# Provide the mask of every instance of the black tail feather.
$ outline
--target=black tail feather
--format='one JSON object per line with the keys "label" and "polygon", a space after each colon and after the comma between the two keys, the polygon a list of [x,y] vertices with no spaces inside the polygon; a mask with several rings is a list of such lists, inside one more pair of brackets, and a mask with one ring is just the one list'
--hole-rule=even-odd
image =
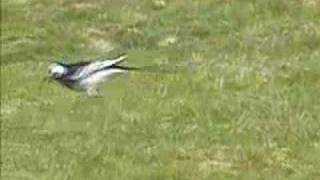
{"label": "black tail feather", "polygon": [[156,65],[147,66],[139,67],[131,67],[120,65],[114,65],[110,67],[112,68],[116,68],[125,70],[130,71],[148,72],[149,73],[158,73],[173,74],[178,72],[182,70],[177,67],[170,66],[170,69],[168,65],[168,67]]}

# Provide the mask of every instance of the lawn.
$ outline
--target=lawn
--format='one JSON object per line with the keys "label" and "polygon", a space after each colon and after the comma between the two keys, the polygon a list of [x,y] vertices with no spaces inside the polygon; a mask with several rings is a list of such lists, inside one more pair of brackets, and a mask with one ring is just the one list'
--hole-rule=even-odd
{"label": "lawn", "polygon": [[[1,175],[3,180],[101,180],[203,180],[226,179],[319,179],[320,173],[320,0],[178,0],[174,1],[148,0],[2,0],[1,6]],[[125,52],[129,57],[128,64],[132,66],[154,66],[168,70],[172,73],[133,72],[105,83],[100,98],[92,98],[62,87],[56,83],[48,83],[41,80],[47,76],[47,68],[53,61],[75,62],[81,60],[112,57]]]}

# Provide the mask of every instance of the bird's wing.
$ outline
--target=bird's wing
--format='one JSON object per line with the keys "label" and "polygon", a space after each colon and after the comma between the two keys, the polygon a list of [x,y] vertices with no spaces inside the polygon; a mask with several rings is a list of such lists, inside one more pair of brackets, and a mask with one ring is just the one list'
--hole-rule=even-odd
{"label": "bird's wing", "polygon": [[122,62],[127,59],[127,55],[123,55],[114,59],[110,59],[99,61],[92,62],[89,64],[78,69],[69,79],[76,80],[88,77],[90,75],[100,70],[105,69],[114,65],[120,64]]}

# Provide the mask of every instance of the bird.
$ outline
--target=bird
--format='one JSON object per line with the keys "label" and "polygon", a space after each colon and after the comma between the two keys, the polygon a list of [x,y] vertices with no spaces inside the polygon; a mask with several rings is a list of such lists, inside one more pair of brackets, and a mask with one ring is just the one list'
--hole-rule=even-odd
{"label": "bird", "polygon": [[99,90],[103,82],[110,78],[112,76],[116,74],[122,74],[135,70],[141,70],[137,67],[130,67],[122,65],[121,64],[126,61],[128,57],[125,53],[114,58],[104,59],[105,60],[84,61],[73,63],[56,62],[50,65],[48,69],[48,75],[49,79],[54,80],[66,87],[72,90],[85,92],[89,96],[99,96]]}

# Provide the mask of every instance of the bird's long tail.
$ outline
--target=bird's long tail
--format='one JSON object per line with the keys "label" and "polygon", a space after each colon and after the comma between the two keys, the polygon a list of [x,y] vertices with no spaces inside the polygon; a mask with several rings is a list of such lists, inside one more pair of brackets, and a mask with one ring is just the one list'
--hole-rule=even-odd
{"label": "bird's long tail", "polygon": [[139,67],[126,66],[128,65],[124,64],[128,57],[127,54],[122,54],[112,59],[114,59],[111,63],[108,60],[109,63],[107,68],[114,68],[129,71],[145,72],[152,73],[156,73],[173,74],[183,71],[184,68],[182,66],[165,64],[155,65],[151,65]]}
{"label": "bird's long tail", "polygon": [[121,65],[116,64],[111,67],[116,68],[129,71],[145,72],[152,73],[157,73],[172,74],[176,73],[182,70],[180,69],[182,68],[172,66],[158,65],[154,65],[138,67],[133,67]]}

